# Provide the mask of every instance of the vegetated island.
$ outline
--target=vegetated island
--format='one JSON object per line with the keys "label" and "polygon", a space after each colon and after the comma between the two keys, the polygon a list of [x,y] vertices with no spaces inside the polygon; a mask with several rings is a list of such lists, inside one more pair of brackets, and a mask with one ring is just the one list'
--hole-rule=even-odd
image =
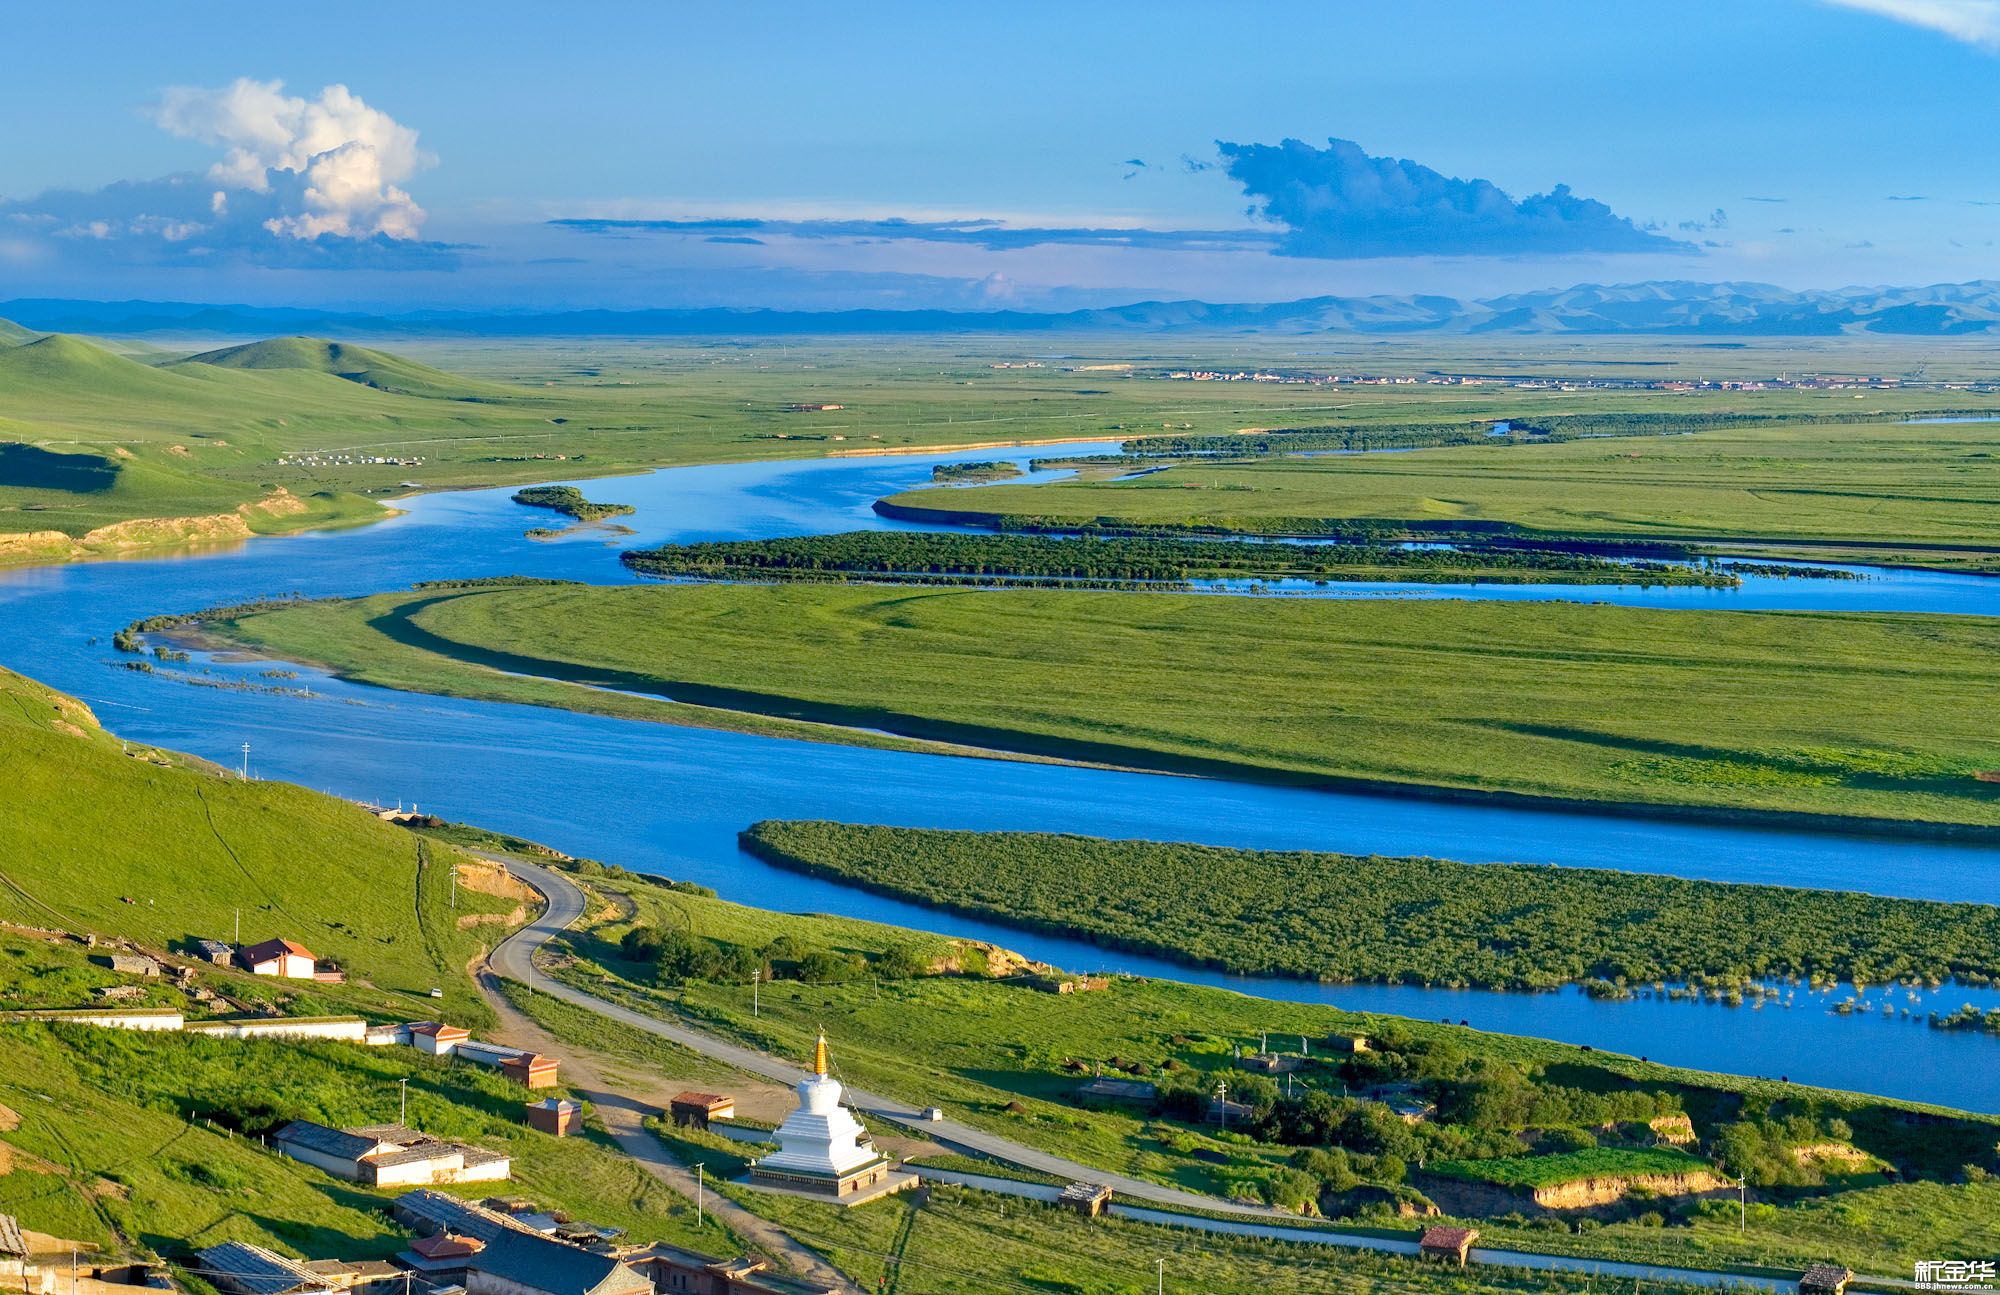
{"label": "vegetated island", "polygon": [[1733,573],[1684,563],[1515,548],[1406,547],[1387,544],[1312,544],[1148,536],[1072,537],[892,531],[858,531],[832,535],[678,544],[624,552],[620,561],[635,571],[656,576],[765,581],[844,581],[968,585],[1034,585],[1105,588],[1188,588],[1195,580],[1379,581],[1737,586],[1741,579]]}
{"label": "vegetated island", "polygon": [[613,516],[628,515],[637,511],[633,505],[592,502],[574,486],[535,486],[521,489],[513,494],[512,501],[522,505],[549,509],[570,517],[581,523],[597,522]]}
{"label": "vegetated island", "polygon": [[1005,460],[944,463],[932,467],[932,480],[939,484],[978,484],[1009,479],[1023,475],[1018,464]]}
{"label": "vegetated island", "polygon": [[[1554,436],[1488,435],[1488,425],[1373,426],[1136,438],[1096,473],[1039,484],[1003,483],[973,492],[926,488],[891,495],[875,506],[886,517],[1017,531],[1113,530],[1389,539],[1483,539],[1573,546],[1632,540],[1756,549],[1767,557],[1836,556],[1841,560],[1988,570],[2000,562],[1990,519],[2000,479],[2000,428],[1987,423],[1917,424],[1875,415],[1705,415],[1692,411],[1679,422],[1666,413],[1632,414],[1631,425],[1655,428],[1642,436],[1585,430],[1608,416],[1595,416]],[[1522,414],[1521,428],[1545,426],[1557,420]],[[1160,469],[1106,479],[1110,467]],[[1400,449],[1405,453],[1356,453],[1362,449]]]}
{"label": "vegetated island", "polygon": [[773,864],[949,911],[1234,974],[1541,991],[1574,982],[1613,998],[1646,983],[1713,985],[1726,994],[1763,980],[1994,984],[2000,977],[2000,907],[1893,899],[1850,892],[1722,883],[1618,871],[1305,852],[1275,852],[1043,833],[927,830],[816,821],[764,821],[741,834],[743,848]]}
{"label": "vegetated island", "polygon": [[2000,620],[1959,616],[1671,611],[1553,602],[1220,598],[1201,594],[688,583],[682,585],[473,587],[293,606],[203,626],[233,642],[382,685],[600,710],[614,705],[685,723],[815,726],[825,740],[941,742],[1007,753],[1230,778],[1512,803],[1565,803],[1845,830],[1986,831],[2000,826],[1991,724],[1965,697],[1991,679],[2000,650]]}

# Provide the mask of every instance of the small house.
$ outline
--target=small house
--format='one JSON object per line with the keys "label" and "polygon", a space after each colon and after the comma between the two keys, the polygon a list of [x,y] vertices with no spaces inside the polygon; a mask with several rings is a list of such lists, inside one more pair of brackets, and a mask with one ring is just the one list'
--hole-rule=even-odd
{"label": "small house", "polygon": [[657,1243],[625,1255],[623,1260],[649,1278],[657,1295],[833,1295],[841,1288],[817,1282],[804,1281],[770,1271],[769,1261],[756,1255],[723,1260],[666,1243]]}
{"label": "small house", "polygon": [[1255,1109],[1250,1105],[1217,1097],[1208,1101],[1206,1119],[1226,1126],[1232,1124],[1240,1125],[1249,1121],[1255,1114]]}
{"label": "small house", "polygon": [[500,1069],[503,1075],[529,1089],[537,1089],[556,1086],[558,1079],[559,1062],[553,1058],[530,1052],[524,1052],[501,1063]]}
{"label": "small house", "polygon": [[1303,1061],[1300,1057],[1282,1055],[1274,1053],[1259,1053],[1243,1059],[1241,1064],[1244,1069],[1258,1073],[1269,1074],[1281,1074],[1293,1072],[1301,1068]]}
{"label": "small house", "polygon": [[121,974],[148,977],[158,977],[162,969],[159,962],[147,955],[132,953],[112,953],[95,956],[93,960]]}
{"label": "small house", "polygon": [[1802,1275],[1798,1284],[1799,1295],[1844,1295],[1848,1283],[1852,1281],[1854,1274],[1850,1268],[1830,1263],[1821,1263],[1810,1266]]}
{"label": "small house", "polygon": [[527,1106],[527,1118],[531,1127],[558,1137],[566,1137],[579,1124],[581,1108],[577,1103],[554,1097],[550,1097]]}
{"label": "small house", "polygon": [[463,1284],[467,1277],[471,1261],[485,1247],[485,1242],[477,1238],[448,1231],[417,1237],[396,1259],[403,1268],[423,1276],[429,1284],[448,1283]]}
{"label": "small house", "polygon": [[1144,1081],[1099,1077],[1079,1087],[1075,1094],[1080,1100],[1143,1103],[1150,1103],[1156,1099],[1158,1090],[1155,1084]]}
{"label": "small house", "polygon": [[408,1026],[408,1032],[412,1046],[427,1054],[437,1056],[451,1056],[458,1046],[470,1039],[470,1033],[467,1029],[438,1022],[416,1022]]}
{"label": "small house", "polygon": [[326,1292],[333,1289],[332,1283],[302,1264],[259,1246],[237,1241],[229,1241],[198,1251],[199,1268],[208,1283],[228,1295],[301,1295],[305,1292]]}
{"label": "small house", "polygon": [[1112,1198],[1112,1189],[1107,1185],[1076,1180],[1062,1189],[1058,1199],[1059,1203],[1088,1217],[1098,1217]]}
{"label": "small house", "polygon": [[1354,1036],[1335,1034],[1328,1037],[1327,1044],[1334,1052],[1353,1054],[1361,1054],[1371,1051],[1371,1041],[1363,1036]]}
{"label": "small house", "polygon": [[196,954],[200,959],[214,965],[227,967],[233,961],[233,951],[227,943],[218,940],[206,938],[198,938],[193,942]]}
{"label": "small house", "polygon": [[382,1125],[343,1130],[295,1119],[272,1136],[271,1146],[281,1154],[319,1168],[336,1177],[380,1187],[460,1182],[505,1180],[511,1176],[511,1157],[472,1146],[447,1142],[399,1125]]}
{"label": "small house", "polygon": [[1463,1268],[1467,1266],[1470,1252],[1479,1235],[1477,1229],[1462,1227],[1441,1225],[1424,1228],[1419,1237],[1419,1254],[1422,1259],[1444,1263]]}
{"label": "small house", "polygon": [[255,975],[297,979],[313,979],[317,965],[314,955],[302,946],[290,940],[275,938],[260,943],[239,948],[236,956],[244,969]]}
{"label": "small house", "polygon": [[0,1279],[25,1281],[29,1258],[29,1251],[17,1220],[12,1215],[0,1214]]}
{"label": "small house", "polygon": [[670,1118],[677,1126],[707,1129],[711,1121],[733,1119],[735,1115],[735,1100],[732,1096],[696,1091],[686,1091],[671,1098],[669,1109]]}

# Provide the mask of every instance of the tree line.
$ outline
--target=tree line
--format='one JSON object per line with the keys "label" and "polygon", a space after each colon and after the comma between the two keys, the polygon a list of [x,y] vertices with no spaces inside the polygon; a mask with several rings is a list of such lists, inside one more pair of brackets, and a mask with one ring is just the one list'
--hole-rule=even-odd
{"label": "tree line", "polygon": [[1142,584],[1185,587],[1197,579],[1391,579],[1428,581],[1507,580],[1734,585],[1736,576],[1687,564],[1652,560],[1622,561],[1581,553],[1506,547],[1407,547],[1390,543],[1313,544],[1167,536],[1066,536],[858,530],[841,534],[666,545],[622,554],[629,568],[650,575],[712,579],[796,580],[987,584],[1032,582],[1126,586]]}

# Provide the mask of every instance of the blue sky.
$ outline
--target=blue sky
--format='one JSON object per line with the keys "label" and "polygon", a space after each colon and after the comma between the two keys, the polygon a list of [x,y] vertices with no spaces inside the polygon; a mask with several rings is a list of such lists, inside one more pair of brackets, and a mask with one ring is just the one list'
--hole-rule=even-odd
{"label": "blue sky", "polygon": [[376,307],[685,305],[1063,307],[1161,296],[1264,301],[1325,293],[1432,292],[1468,296],[1589,281],[1750,279],[1800,288],[1992,278],[2000,209],[2000,0],[1684,0],[1668,5],[1569,0],[1274,4],[734,5],[350,4],[335,9],[261,4],[39,6],[10,14],[0,84],[0,296],[137,297]]}

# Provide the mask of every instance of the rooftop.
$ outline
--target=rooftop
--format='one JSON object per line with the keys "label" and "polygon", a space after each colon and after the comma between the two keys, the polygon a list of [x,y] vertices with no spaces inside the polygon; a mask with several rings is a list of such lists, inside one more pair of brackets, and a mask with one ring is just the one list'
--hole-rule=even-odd
{"label": "rooftop", "polygon": [[255,1245],[232,1241],[197,1251],[203,1275],[220,1278],[235,1287],[259,1295],[283,1295],[302,1290],[330,1290],[331,1283],[302,1264]]}
{"label": "rooftop", "polygon": [[609,1295],[613,1292],[651,1291],[651,1281],[615,1259],[547,1238],[509,1229],[490,1240],[475,1261],[478,1270],[550,1295]]}
{"label": "rooftop", "polygon": [[292,1120],[273,1136],[273,1142],[280,1145],[290,1144],[326,1155],[356,1161],[376,1151],[381,1139],[370,1136],[371,1130],[345,1131],[305,1120]]}
{"label": "rooftop", "polygon": [[281,938],[275,938],[241,948],[240,953],[245,962],[253,964],[273,959],[287,954],[311,959],[315,956],[307,949],[293,941]]}

